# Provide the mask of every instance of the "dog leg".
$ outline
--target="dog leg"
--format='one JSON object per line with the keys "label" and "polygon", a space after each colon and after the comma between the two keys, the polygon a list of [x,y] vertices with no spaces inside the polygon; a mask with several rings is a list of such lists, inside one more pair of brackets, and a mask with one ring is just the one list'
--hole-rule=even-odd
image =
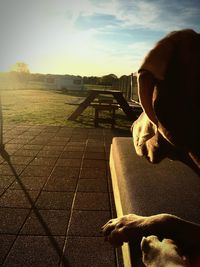
{"label": "dog leg", "polygon": [[124,216],[120,218],[112,219],[105,224],[102,228],[102,231],[105,237],[105,240],[111,243],[112,245],[117,247],[122,245],[125,242],[133,241],[135,244],[139,244],[143,236],[155,235],[161,238],[168,238],[174,240],[178,247],[184,251],[193,250],[198,247],[200,240],[200,225],[184,220],[176,216],[169,214],[159,214],[147,217],[135,215],[136,214],[130,214]]}

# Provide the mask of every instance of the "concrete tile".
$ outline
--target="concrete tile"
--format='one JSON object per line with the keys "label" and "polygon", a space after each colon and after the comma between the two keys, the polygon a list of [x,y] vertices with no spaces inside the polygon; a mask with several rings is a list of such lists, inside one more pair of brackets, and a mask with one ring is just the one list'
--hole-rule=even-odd
{"label": "concrete tile", "polygon": [[47,144],[49,140],[47,139],[38,137],[37,139],[37,137],[31,141],[30,144],[32,145],[36,145],[37,146],[42,145],[42,147],[45,147],[43,146]]}
{"label": "concrete tile", "polygon": [[51,158],[41,157],[37,156],[30,164],[30,166],[54,166],[57,159],[58,158]]}
{"label": "concrete tile", "polygon": [[0,201],[0,207],[10,207],[15,208],[13,207],[20,208],[31,208],[37,197],[39,193],[38,191],[28,191],[24,192],[23,190],[13,190],[9,189],[1,196]]}
{"label": "concrete tile", "polygon": [[101,193],[81,192],[77,192],[77,193],[75,198],[74,209],[83,210],[109,210],[110,208],[108,194],[106,193]]}
{"label": "concrete tile", "polygon": [[20,149],[23,145],[21,144],[13,144],[9,143],[11,144],[7,144],[5,145],[5,149],[10,155],[10,151],[12,153]]}
{"label": "concrete tile", "polygon": [[70,152],[77,151],[84,151],[85,150],[85,146],[79,146],[81,147],[77,146],[66,146],[64,150],[65,151],[72,151]]}
{"label": "concrete tile", "polygon": [[43,151],[53,151],[51,152],[56,151],[63,151],[64,148],[63,145],[57,146],[59,145],[55,146],[51,145],[50,147],[50,145],[46,145],[45,147],[44,145]]}
{"label": "concrete tile", "polygon": [[0,167],[0,176],[5,176],[3,175],[7,176],[5,175],[11,176],[16,175],[14,174],[18,175],[25,169],[26,165],[13,165],[12,163],[12,167],[10,166],[6,163],[7,164],[1,164]]}
{"label": "concrete tile", "polygon": [[47,143],[49,144],[47,145],[54,146],[64,146],[68,143],[67,142],[66,140],[57,140],[57,141],[53,139]]}
{"label": "concrete tile", "polygon": [[106,171],[105,169],[89,168],[82,168],[80,175],[80,178],[87,179],[102,179],[106,178]]}
{"label": "concrete tile", "polygon": [[69,179],[65,177],[60,177],[58,178],[54,177],[50,177],[47,183],[44,188],[44,190],[49,191],[70,191],[74,192],[76,188],[77,183],[77,179]]}
{"label": "concrete tile", "polygon": [[14,156],[11,156],[10,160],[12,164],[16,164],[21,165],[19,164],[23,165],[27,165],[34,157],[33,156],[31,157],[25,156],[27,157],[23,156],[18,156],[12,155]]}
{"label": "concrete tile", "polygon": [[25,186],[26,190],[38,190],[40,191],[44,185],[47,179],[47,177],[43,176],[38,177],[26,176],[24,177],[22,177],[15,181],[10,188],[11,189],[23,189]]}
{"label": "concrete tile", "polygon": [[37,155],[38,154],[38,150],[31,150],[25,149],[21,149],[17,151],[13,154],[16,156],[18,155],[19,156],[24,156],[27,157],[25,156],[32,157],[33,157]]}
{"label": "concrete tile", "polygon": [[27,176],[37,177],[42,176],[48,177],[50,174],[53,168],[52,166],[28,166],[23,172],[23,174],[22,174],[24,177]]}
{"label": "concrete tile", "polygon": [[[65,250],[65,255],[69,262],[69,266],[80,267],[87,267],[91,266],[100,267],[114,267],[116,266],[114,250],[110,245],[110,244],[104,242],[104,239],[100,237],[68,237],[67,242]],[[64,267],[64,265],[61,266]]]}
{"label": "concrete tile", "polygon": [[43,266],[53,267],[58,266],[59,261],[64,241],[64,237],[31,236],[18,236],[14,244],[9,253],[3,266],[9,267],[18,266],[30,266],[45,267]]}
{"label": "concrete tile", "polygon": [[106,158],[106,154],[103,152],[97,152],[99,153],[95,152],[86,151],[84,155],[84,158],[87,159],[100,159],[105,160]]}
{"label": "concrete tile", "polygon": [[1,176],[0,181],[0,188],[4,188],[3,189],[7,188],[14,182],[15,178],[14,176]]}
{"label": "concrete tile", "polygon": [[43,150],[39,152],[37,156],[39,157],[50,158],[58,158],[62,152],[60,151],[55,151],[51,152],[53,151],[47,151]]}
{"label": "concrete tile", "polygon": [[77,179],[79,176],[79,172],[80,172],[79,168],[72,168],[64,166],[56,166],[51,175],[51,177],[57,178],[64,177],[70,179]]}
{"label": "concrete tile", "polygon": [[108,188],[106,179],[79,179],[78,186],[78,191],[87,192],[108,192]]}
{"label": "concrete tile", "polygon": [[71,138],[69,143],[68,141],[66,148],[68,147],[72,147],[70,146],[75,147],[85,147],[86,141],[71,141]]}
{"label": "concrete tile", "polygon": [[102,233],[100,232],[102,225],[103,225],[111,218],[110,213],[109,211],[86,211],[74,210],[72,214],[72,217],[70,223],[68,235],[71,236],[86,236],[84,237],[93,236],[102,236]]}
{"label": "concrete tile", "polygon": [[25,221],[26,218],[29,212],[29,209],[25,209],[9,208],[0,208],[0,222],[1,220],[0,227],[0,233],[9,234],[17,234]]}
{"label": "concrete tile", "polygon": [[83,151],[73,151],[75,152],[68,151],[64,151],[61,155],[61,159],[81,159],[83,156]]}
{"label": "concrete tile", "polygon": [[106,169],[106,162],[103,160],[97,160],[93,159],[95,160],[88,159],[84,159],[83,162],[83,168],[93,168]]}
{"label": "concrete tile", "polygon": [[2,196],[6,189],[0,189],[0,196]]}
{"label": "concrete tile", "polygon": [[0,164],[1,164],[5,161],[3,157],[0,155]]}
{"label": "concrete tile", "polygon": [[0,250],[0,264],[2,267],[5,258],[9,251],[16,237],[15,235],[0,235],[0,245],[1,243]]}
{"label": "concrete tile", "polygon": [[55,164],[58,166],[74,167],[75,167],[79,168],[81,164],[81,159],[58,159],[57,163]]}
{"label": "concrete tile", "polygon": [[103,146],[87,146],[86,149],[87,152],[93,152],[98,153],[96,152],[100,153],[98,152],[103,153],[105,150]]}
{"label": "concrete tile", "polygon": [[70,215],[70,211],[62,210],[36,210],[37,212],[32,211],[30,215],[27,219],[20,233],[22,235],[58,235],[65,235]]}
{"label": "concrete tile", "polygon": [[28,145],[24,145],[23,148],[23,149],[28,150],[38,150],[38,151],[42,149],[44,146],[42,145],[26,144]]}
{"label": "concrete tile", "polygon": [[49,192],[43,191],[39,197],[36,203],[36,207],[39,209],[70,209],[72,204],[74,194],[71,192]]}

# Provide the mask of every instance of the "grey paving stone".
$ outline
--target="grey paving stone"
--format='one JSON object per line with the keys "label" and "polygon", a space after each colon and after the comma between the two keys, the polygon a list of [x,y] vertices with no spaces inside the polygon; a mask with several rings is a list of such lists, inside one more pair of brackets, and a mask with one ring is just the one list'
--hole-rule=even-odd
{"label": "grey paving stone", "polygon": [[54,152],[50,151],[45,151],[43,150],[39,152],[37,156],[39,157],[52,158],[58,158],[62,152],[60,151],[52,151]]}
{"label": "grey paving stone", "polygon": [[63,237],[66,233],[67,228],[70,215],[70,212],[65,210],[36,210],[36,212],[32,211],[30,215],[27,219],[20,233],[20,234],[27,235],[63,235]]}
{"label": "grey paving stone", "polygon": [[38,177],[26,176],[24,177],[19,177],[19,179],[15,180],[15,181],[10,188],[11,189],[21,189],[25,187],[27,191],[28,190],[41,190],[45,183],[47,179],[47,177],[43,176]]}
{"label": "grey paving stone", "polygon": [[10,186],[12,184],[15,179],[15,177],[13,176],[1,176],[0,181],[0,188],[6,188]]}
{"label": "grey paving stone", "polygon": [[22,175],[25,177],[26,176],[31,176],[35,177],[42,176],[48,177],[50,174],[53,168],[53,166],[29,166],[24,170]]}
{"label": "grey paving stone", "polygon": [[23,149],[28,150],[38,150],[38,151],[42,149],[44,146],[42,145],[26,144],[28,145],[24,145],[23,148]]}
{"label": "grey paving stone", "polygon": [[69,230],[68,235],[71,236],[86,236],[84,237],[93,236],[102,236],[102,234],[100,231],[101,227],[111,218],[110,213],[109,211],[84,211],[74,210],[72,214],[72,218],[70,222]]}
{"label": "grey paving stone", "polygon": [[16,156],[16,155],[21,156],[30,156],[31,157],[32,156],[33,157],[37,155],[38,154],[38,150],[31,150],[25,149],[21,149],[17,151],[13,154]]}
{"label": "grey paving stone", "polygon": [[61,159],[81,159],[83,156],[83,151],[73,151],[75,152],[68,151],[64,151],[61,155]]}
{"label": "grey paving stone", "polygon": [[81,159],[58,159],[57,163],[55,164],[58,166],[74,167],[75,167],[79,168],[81,164]]}
{"label": "grey paving stone", "polygon": [[63,151],[64,148],[63,145],[57,146],[59,145],[55,146],[51,145],[50,147],[50,145],[46,145],[45,147],[44,145],[43,151],[53,151],[51,152],[56,151]]}
{"label": "grey paving stone", "polygon": [[41,157],[37,156],[30,164],[30,166],[54,166],[57,159],[58,158],[51,158]]}
{"label": "grey paving stone", "polygon": [[33,156],[31,157],[25,156],[27,157],[23,156],[13,156],[15,155],[11,156],[10,160],[12,163],[13,164],[17,164],[21,165],[19,164],[25,165],[29,163],[30,163],[30,161],[34,158]]}
{"label": "grey paving stone", "polygon": [[13,190],[9,189],[1,196],[0,201],[0,207],[6,207],[31,208],[37,197],[39,193],[38,191],[31,191],[17,190]]}
{"label": "grey paving stone", "polygon": [[0,222],[1,220],[0,227],[0,233],[9,234],[17,234],[22,226],[29,212],[29,209],[25,209],[9,208],[0,208]]}
{"label": "grey paving stone", "polygon": [[85,150],[85,146],[66,146],[64,150],[65,151],[72,151],[70,152],[79,151],[84,151]]}
{"label": "grey paving stone", "polygon": [[94,152],[86,151],[84,155],[84,158],[87,159],[100,159],[105,160],[106,159],[106,155],[105,152],[98,152],[100,153]]}
{"label": "grey paving stone", "polygon": [[75,199],[74,208],[74,209],[83,210],[110,210],[109,200],[108,193],[92,193],[86,192],[88,193],[82,192],[77,192]]}
{"label": "grey paving stone", "polygon": [[100,152],[101,153],[105,151],[104,147],[102,146],[87,146],[86,149],[87,152],[96,152],[94,153]]}
{"label": "grey paving stone", "polygon": [[79,176],[79,172],[80,172],[79,168],[74,168],[63,166],[56,166],[51,175],[51,177],[60,178],[60,177],[64,177],[70,179],[77,179]]}
{"label": "grey paving stone", "polygon": [[0,192],[0,196],[4,194],[2,193],[4,193],[6,189],[2,189],[1,187]]}
{"label": "grey paving stone", "polygon": [[9,176],[18,175],[25,169],[26,165],[16,165],[12,164],[12,166],[6,163],[5,164],[1,164],[0,167],[0,177],[4,175],[6,176],[7,175]]}
{"label": "grey paving stone", "polygon": [[36,207],[39,209],[70,209],[71,207],[74,194],[71,192],[49,192],[43,191],[39,197],[36,203]]}
{"label": "grey paving stone", "polygon": [[64,237],[60,237],[34,236],[18,236],[6,259],[3,266],[9,267],[18,266],[23,267],[27,266],[42,267],[46,266],[51,267],[59,266],[58,265],[64,241]]}
{"label": "grey paving stone", "polygon": [[97,160],[93,159],[95,160],[89,159],[84,159],[83,162],[83,168],[93,168],[106,169],[106,164],[105,160]]}
{"label": "grey paving stone", "polygon": [[77,183],[77,179],[69,179],[65,177],[58,177],[60,178],[54,177],[50,177],[47,183],[44,188],[44,190],[49,191],[70,191],[74,192],[76,188]]}
{"label": "grey paving stone", "polygon": [[71,141],[71,139],[69,143],[68,141],[66,148],[68,147],[72,147],[70,146],[75,147],[85,147],[86,141]]}
{"label": "grey paving stone", "polygon": [[80,175],[80,178],[87,179],[101,179],[106,178],[106,171],[105,169],[89,168],[82,168]]}
{"label": "grey paving stone", "polygon": [[16,237],[15,235],[0,235],[0,245],[1,243],[0,250],[0,264],[2,267],[5,258],[9,251]]}
{"label": "grey paving stone", "polygon": [[[115,267],[116,265],[115,259],[114,250],[108,243],[105,243],[103,238],[99,237],[69,237],[67,240],[67,244],[65,250],[65,255],[69,262],[69,266],[78,267]],[[61,266],[64,267],[64,265]]]}
{"label": "grey paving stone", "polygon": [[78,184],[78,191],[87,192],[108,192],[108,188],[106,179],[79,179]]}

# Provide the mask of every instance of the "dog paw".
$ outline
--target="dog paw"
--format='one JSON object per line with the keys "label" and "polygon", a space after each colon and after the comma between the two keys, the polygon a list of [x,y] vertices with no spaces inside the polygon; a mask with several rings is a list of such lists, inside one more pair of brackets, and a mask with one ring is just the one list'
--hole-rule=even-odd
{"label": "dog paw", "polygon": [[145,224],[144,222],[145,222],[146,217],[139,216],[134,214],[130,214],[122,217],[109,220],[102,228],[102,231],[105,237],[105,240],[109,242],[114,246],[117,247],[122,246],[124,242],[128,242],[131,240],[137,242],[141,240],[142,236],[143,228]]}
{"label": "dog paw", "polygon": [[174,241],[170,239],[163,239],[161,242],[157,236],[152,235],[147,237],[143,237],[141,242],[142,260],[145,266],[151,267],[166,266],[175,267],[179,266],[180,267],[184,267],[188,266],[185,257],[181,255],[179,250]]}

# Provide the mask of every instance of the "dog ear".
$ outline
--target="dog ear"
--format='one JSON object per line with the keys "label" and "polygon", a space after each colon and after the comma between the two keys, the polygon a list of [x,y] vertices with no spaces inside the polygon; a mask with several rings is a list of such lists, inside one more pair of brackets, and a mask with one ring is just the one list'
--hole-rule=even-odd
{"label": "dog ear", "polygon": [[168,67],[170,61],[173,53],[174,48],[174,44],[171,40],[171,35],[175,35],[172,33],[166,37],[159,41],[155,46],[146,56],[138,72],[138,93],[140,102],[144,110],[148,117],[153,123],[157,124],[155,113],[153,108],[154,94],[154,88],[157,80],[164,80]]}

